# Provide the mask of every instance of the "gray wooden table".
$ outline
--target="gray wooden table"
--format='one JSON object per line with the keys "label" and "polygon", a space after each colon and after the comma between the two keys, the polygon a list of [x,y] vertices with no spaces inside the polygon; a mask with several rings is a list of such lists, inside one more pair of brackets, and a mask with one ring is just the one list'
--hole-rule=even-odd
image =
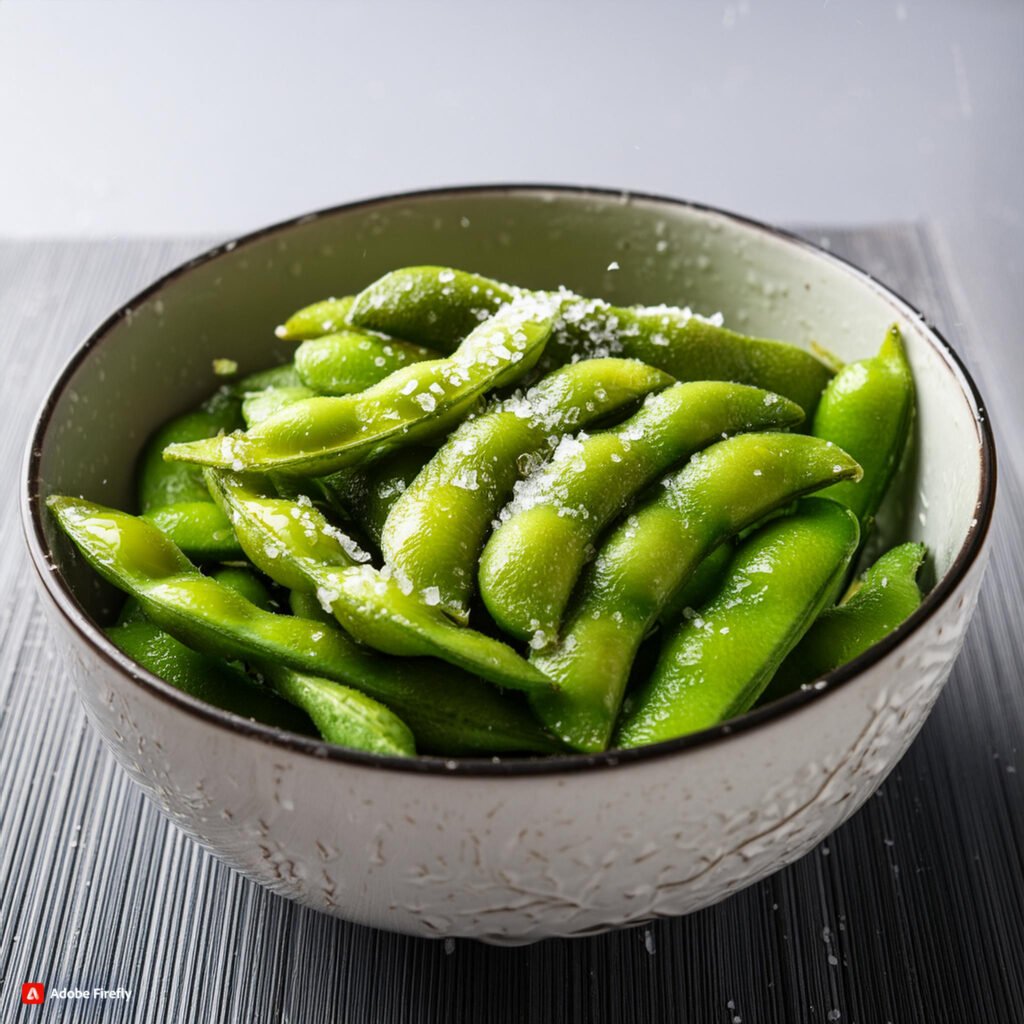
{"label": "gray wooden table", "polygon": [[[155,276],[203,247],[199,241],[0,243],[0,337],[5,364],[0,380],[0,470],[4,480],[0,543],[0,1020],[477,1022],[883,1022],[1024,1020],[1024,704],[1021,618],[1024,560],[1019,529],[1022,488],[1014,469],[1016,435],[1002,436],[1000,496],[991,569],[971,634],[948,687],[914,747],[868,806],[803,861],[707,912],[591,939],[502,951],[469,942],[435,943],[360,928],[292,905],[233,874],[167,824],[123,775],[90,730],[52,648],[23,551],[14,487],[30,419],[62,362],[98,319]],[[979,320],[928,229],[907,227],[808,232],[896,287],[940,325],[980,379],[997,427],[1016,419],[1015,396],[1000,386],[1015,349],[971,334]],[[20,988],[26,980],[61,987],[130,989],[128,1000],[20,1006]]]}

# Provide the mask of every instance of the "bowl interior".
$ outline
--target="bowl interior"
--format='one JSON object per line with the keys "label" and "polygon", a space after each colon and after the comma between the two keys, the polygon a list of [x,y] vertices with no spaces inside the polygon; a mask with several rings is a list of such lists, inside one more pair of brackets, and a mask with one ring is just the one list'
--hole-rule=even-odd
{"label": "bowl interior", "polygon": [[[294,348],[277,340],[272,328],[299,306],[328,295],[350,294],[394,267],[431,263],[458,266],[528,286],[562,285],[619,303],[683,303],[702,313],[723,312],[726,324],[741,331],[806,344],[815,340],[847,361],[875,353],[890,322],[900,323],[917,383],[918,405],[914,443],[881,517],[877,547],[899,538],[925,541],[936,579],[946,573],[973,527],[982,480],[981,433],[964,376],[911,309],[860,273],[802,243],[727,215],[668,201],[580,191],[493,188],[399,197],[332,211],[244,239],[173,274],[104,326],[56,387],[38,448],[38,480],[29,483],[36,501],[51,493],[71,493],[122,508],[135,508],[133,476],[139,450],[153,428],[198,403],[222,382],[212,371],[213,358],[230,357],[245,373],[284,361]],[[47,540],[58,569],[89,616],[104,622],[120,601],[75,555],[44,514]]]}

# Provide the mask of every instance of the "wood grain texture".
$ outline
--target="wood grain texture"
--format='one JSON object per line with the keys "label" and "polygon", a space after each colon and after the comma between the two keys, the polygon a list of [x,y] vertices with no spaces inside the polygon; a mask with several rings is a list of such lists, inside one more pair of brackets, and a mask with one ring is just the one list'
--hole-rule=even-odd
{"label": "wood grain texture", "polygon": [[[94,737],[51,649],[21,541],[14,486],[31,417],[60,364],[97,321],[155,275],[203,247],[196,242],[0,243],[0,328],[6,365],[0,388],[6,426],[0,433],[0,469],[5,477],[0,533],[0,1020],[77,1021],[638,1022],[966,1021],[1024,1020],[1024,715],[1024,649],[1020,640],[1024,571],[1019,514],[1024,495],[1011,458],[1003,460],[992,563],[975,622],[948,688],[909,754],[867,807],[803,861],[714,908],[686,918],[595,938],[507,950],[466,942],[444,945],[356,927],[289,904],[231,873],[167,824],[128,781]],[[972,336],[975,319],[926,228],[902,226],[828,233],[830,246],[896,287],[942,328],[981,379],[999,429],[1000,405],[1016,399],[1000,390],[1000,361],[1015,358],[1014,340]],[[19,986],[30,979],[57,988],[127,987],[133,993],[128,1003],[72,1002],[22,1009]]]}

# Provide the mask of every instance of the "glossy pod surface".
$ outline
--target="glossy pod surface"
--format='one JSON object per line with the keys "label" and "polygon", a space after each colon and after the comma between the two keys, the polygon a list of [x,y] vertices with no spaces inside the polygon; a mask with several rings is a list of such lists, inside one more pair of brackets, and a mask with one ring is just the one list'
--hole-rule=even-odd
{"label": "glossy pod surface", "polygon": [[350,330],[303,342],[296,351],[295,362],[297,372],[303,383],[315,393],[327,395],[346,395],[364,390],[405,366],[439,357],[439,353],[421,346],[364,332]]}
{"label": "glossy pod surface", "polygon": [[513,383],[537,361],[550,335],[552,324],[550,302],[527,297],[509,305],[470,334],[450,357],[408,365],[365,391],[342,397],[316,397],[290,405],[249,431],[214,440],[170,445],[165,450],[165,458],[238,470],[283,471],[305,476],[324,475],[349,464],[380,456],[390,450],[439,433],[468,414],[476,400],[489,389]]}
{"label": "glossy pod surface", "polygon": [[798,424],[804,417],[799,405],[757,388],[716,381],[680,383],[649,397],[641,409],[618,427],[590,435],[563,436],[550,461],[519,485],[513,502],[501,512],[499,524],[484,547],[479,568],[480,592],[490,614],[506,632],[527,642],[539,633],[549,637],[556,633],[578,576],[601,533],[643,489],[683,459],[715,440],[740,431],[782,429]]}
{"label": "glossy pod surface", "polygon": [[518,479],[532,460],[541,458],[563,434],[607,416],[672,383],[669,376],[634,360],[597,359],[584,361],[553,371],[524,393],[513,396],[463,424],[446,441],[394,503],[381,531],[381,546],[386,562],[411,581],[415,589],[437,588],[442,606],[456,617],[465,617],[476,586],[477,565],[487,534]]}
{"label": "glossy pod surface", "polygon": [[330,334],[346,325],[353,302],[353,296],[344,296],[315,302],[300,309],[290,316],[285,323],[277,327],[275,333],[278,338],[288,341],[302,341]]}
{"label": "glossy pod surface", "polygon": [[183,463],[169,463],[162,458],[166,445],[206,439],[235,429],[241,424],[240,403],[230,391],[220,390],[198,409],[173,419],[157,430],[148,441],[140,458],[138,477],[138,502],[142,514],[191,557],[201,561],[214,561],[238,557],[240,551],[229,524],[212,501],[203,481],[200,468]]}
{"label": "glossy pod surface", "polygon": [[246,719],[254,719],[274,727],[308,734],[312,731],[309,719],[304,713],[254,684],[243,670],[221,659],[208,656],[191,649],[155,624],[143,618],[108,628],[105,633],[118,648],[138,663],[183,691]]}
{"label": "glossy pod surface", "polygon": [[[432,447],[414,445],[399,449],[391,454],[367,464],[347,468],[317,480],[326,500],[341,515],[356,521],[373,543],[380,547],[386,522],[392,509],[438,449]],[[419,589],[429,585],[426,581]]]}
{"label": "glossy pod surface", "polygon": [[779,507],[842,478],[856,478],[860,471],[856,462],[830,443],[802,435],[744,434],[722,441],[695,455],[686,466],[665,478],[654,496],[611,531],[585,575],[557,641],[534,652],[530,660],[559,683],[560,693],[534,697],[533,705],[542,721],[568,744],[579,750],[603,750],[608,742],[638,646],[700,562],[721,543]]}
{"label": "glossy pod surface", "polygon": [[620,747],[632,747],[668,739],[707,728],[750,709],[781,662],[825,606],[833,600],[860,539],[857,519],[847,508],[825,499],[807,499],[795,515],[771,521],[744,541],[730,563],[721,586],[711,599],[669,634],[651,677],[629,699],[613,743]]}
{"label": "glossy pod surface", "polygon": [[453,268],[424,266],[397,269],[384,275],[355,296],[349,312],[351,322],[363,327],[410,340],[444,351],[450,351],[467,335],[504,305],[514,300],[521,290],[482,276]]}
{"label": "glossy pod surface", "polygon": [[49,504],[60,525],[86,559],[105,579],[139,601],[149,619],[186,645],[213,657],[275,662],[299,672],[330,678],[354,687],[388,706],[412,728],[423,750],[447,754],[504,751],[555,751],[558,746],[537,726],[524,709],[471,676],[427,659],[395,659],[376,654],[351,642],[341,631],[316,621],[265,612],[228,587],[202,575],[162,533],[140,519],[77,498],[53,498]]}
{"label": "glossy pod surface", "polygon": [[229,522],[217,506],[211,501],[191,501],[162,506],[143,513],[142,517],[164,533],[191,558],[201,562],[218,562],[240,557],[242,553]]}
{"label": "glossy pod surface", "polygon": [[552,689],[552,682],[507,645],[494,638],[455,624],[444,615],[433,592],[418,594],[400,580],[367,564],[370,559],[309,502],[294,502],[271,495],[257,480],[209,470],[206,475],[211,491],[232,522],[243,549],[254,563],[284,587],[314,591],[320,602],[351,635],[379,651],[398,656],[435,656],[506,687],[528,690]]}
{"label": "glossy pod surface", "polygon": [[325,740],[346,747],[391,756],[414,756],[416,752],[414,736],[404,722],[383,705],[355,689],[341,685],[336,681],[300,672],[272,663],[265,663],[260,666],[261,675],[275,692],[307,713]]}
{"label": "glossy pod surface", "polygon": [[270,386],[262,390],[247,393],[242,403],[242,415],[246,428],[251,428],[268,419],[287,407],[296,403],[316,396],[316,391],[301,383],[290,385]]}
{"label": "glossy pod surface", "polygon": [[[543,364],[548,367],[583,358],[613,355],[636,358],[665,371],[680,381],[727,380],[772,390],[795,401],[810,416],[833,372],[811,353],[787,343],[744,336],[720,326],[718,322],[670,306],[621,308],[564,290],[551,294],[559,309],[554,334]],[[429,266],[404,268],[385,275],[358,295],[349,314],[354,323],[442,349],[451,346],[478,321],[523,293],[521,289],[459,270]]]}
{"label": "glossy pod surface", "polygon": [[858,483],[841,482],[828,490],[825,495],[843,503],[857,514],[863,528],[867,528],[877,511],[898,466],[909,436],[914,406],[914,384],[898,326],[892,325],[877,355],[844,366],[827,387],[814,417],[812,434],[837,444],[856,458],[863,468],[863,479]]}
{"label": "glossy pod surface", "polygon": [[911,542],[896,547],[879,558],[854,585],[852,592],[838,606],[826,609],[779,668],[763,698],[764,702],[776,699],[810,683],[862,653],[889,634],[916,610],[923,597],[916,578],[926,555],[924,545]]}

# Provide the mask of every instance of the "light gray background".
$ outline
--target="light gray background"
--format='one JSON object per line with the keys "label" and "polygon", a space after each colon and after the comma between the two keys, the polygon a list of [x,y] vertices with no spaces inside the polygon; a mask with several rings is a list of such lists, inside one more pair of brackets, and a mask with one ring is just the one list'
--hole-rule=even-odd
{"label": "light gray background", "polygon": [[[0,237],[227,236],[312,209],[384,192],[456,183],[528,180],[602,185],[685,196],[776,222],[805,225],[929,220],[971,300],[979,336],[1004,342],[996,372],[1024,391],[1024,365],[1012,353],[1024,314],[1024,4],[1019,0],[661,0],[503,3],[390,0],[374,3],[159,0],[0,0]],[[1016,435],[1024,416],[1015,406],[1005,416]]]}
{"label": "light gray background", "polygon": [[362,3],[66,0],[7,0],[0,4],[0,114],[6,153],[0,165],[0,226],[7,235],[138,235],[239,230],[359,196],[456,182],[538,180],[612,185],[688,196],[772,220],[837,223],[928,217],[1020,226],[1024,213],[1020,156],[1024,148],[1024,6],[1017,0],[788,0],[486,3],[467,0]]}

